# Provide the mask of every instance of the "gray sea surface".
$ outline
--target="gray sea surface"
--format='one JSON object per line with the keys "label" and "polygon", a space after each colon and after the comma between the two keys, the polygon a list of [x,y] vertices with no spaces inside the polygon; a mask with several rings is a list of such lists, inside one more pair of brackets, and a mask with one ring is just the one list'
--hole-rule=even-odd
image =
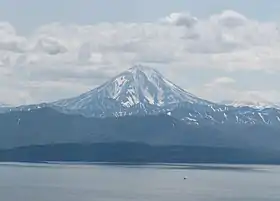
{"label": "gray sea surface", "polygon": [[126,164],[94,164],[62,163],[42,164],[20,163],[0,163],[0,192],[1,200],[6,201],[133,201],[229,201],[280,201],[280,167],[276,166],[230,165],[210,165],[202,164],[198,165],[182,164],[152,164],[148,165]]}

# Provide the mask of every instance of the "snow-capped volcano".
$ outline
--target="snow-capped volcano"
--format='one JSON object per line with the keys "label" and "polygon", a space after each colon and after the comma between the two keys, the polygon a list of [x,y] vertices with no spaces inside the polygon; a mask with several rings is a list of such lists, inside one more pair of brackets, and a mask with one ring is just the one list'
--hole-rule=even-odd
{"label": "snow-capped volcano", "polygon": [[154,69],[140,65],[137,65],[121,73],[99,87],[92,90],[77,97],[58,101],[52,104],[61,107],[66,108],[69,110],[77,110],[75,111],[87,110],[87,113],[99,113],[100,111],[109,110],[111,114],[115,114],[117,112],[128,112],[129,108],[146,107],[166,107],[164,106],[186,102],[193,104],[209,104],[210,102],[201,99],[192,94],[185,91],[162,76],[159,72]]}
{"label": "snow-capped volcano", "polygon": [[171,82],[161,75],[158,71],[148,67],[137,65],[121,73],[102,85],[92,90],[73,98],[61,100],[49,104],[64,113],[76,113],[91,117],[115,117],[131,115],[149,115],[166,114],[184,121],[189,124],[199,125],[204,124],[280,124],[280,111],[276,110],[268,110],[256,108],[235,107],[225,104],[216,104],[199,98],[192,94],[187,92]]}
{"label": "snow-capped volcano", "polygon": [[18,111],[31,111],[42,108],[50,107],[66,114],[80,114],[87,117],[116,117],[134,115],[155,115],[162,114],[169,115],[186,123],[197,126],[202,125],[267,125],[280,127],[280,110],[276,107],[249,107],[253,105],[247,103],[242,105],[235,103],[228,103],[218,104],[205,100],[199,98],[192,94],[185,91],[165,78],[157,71],[151,68],[137,65],[121,73],[102,85],[92,90],[73,98],[61,100],[51,103],[44,103],[36,105],[29,105],[5,109],[1,112]]}
{"label": "snow-capped volcano", "polygon": [[107,93],[106,95],[118,101],[120,101],[123,106],[128,107],[141,103],[147,103],[151,105],[162,106],[171,104],[178,103],[185,101],[193,103],[201,102],[201,100],[192,94],[188,93],[171,82],[163,77],[159,72],[151,68],[139,65],[133,67],[117,76],[107,83],[99,88]]}

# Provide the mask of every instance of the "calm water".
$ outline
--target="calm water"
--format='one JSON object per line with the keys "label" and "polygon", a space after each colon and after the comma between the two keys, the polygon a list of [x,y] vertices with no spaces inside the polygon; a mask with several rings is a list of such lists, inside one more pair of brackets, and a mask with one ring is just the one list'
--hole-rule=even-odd
{"label": "calm water", "polygon": [[[229,168],[198,166],[178,166],[158,165],[148,166],[102,165],[46,165],[24,164],[0,164],[0,190],[1,200],[6,201],[114,201],[129,201],[133,200],[142,201],[228,201],[280,201],[280,167],[272,166],[243,166],[250,169]],[[188,179],[184,180],[185,175]]]}

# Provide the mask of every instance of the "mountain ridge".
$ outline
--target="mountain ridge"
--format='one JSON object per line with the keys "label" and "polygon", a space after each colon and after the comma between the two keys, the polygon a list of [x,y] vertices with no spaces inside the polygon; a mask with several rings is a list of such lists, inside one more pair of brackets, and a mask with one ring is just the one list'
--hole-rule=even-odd
{"label": "mountain ridge", "polygon": [[246,107],[246,106],[257,109],[274,108],[280,109],[280,104],[275,103],[268,101],[262,101],[254,100],[256,101],[244,100],[225,100],[220,102],[222,104],[223,104],[236,107]]}
{"label": "mountain ridge", "polygon": [[134,142],[146,143],[152,145],[174,145],[243,148],[279,150],[280,132],[280,110],[276,108],[255,108],[246,106],[236,107],[207,101],[185,91],[165,78],[158,72],[149,68],[138,66],[121,73],[99,87],[74,98],[66,99],[51,103],[46,103],[15,107],[10,107],[0,110],[0,131],[1,137],[0,148],[7,148],[23,146],[65,143],[78,143],[85,144],[89,143]]}
{"label": "mountain ridge", "polygon": [[51,144],[66,143],[82,143],[80,144],[95,143],[126,142],[135,142],[146,143],[152,145],[172,145],[224,147],[280,150],[279,145],[280,136],[278,129],[264,125],[241,125],[229,126],[199,125],[201,126],[190,125],[185,122],[165,114],[149,116],[131,116],[99,118],[87,118],[82,115],[72,114],[71,115],[62,113],[54,109],[45,107],[28,111],[13,111],[8,113],[0,114],[0,132],[1,136],[0,149],[4,149],[23,146]]}
{"label": "mountain ridge", "polygon": [[135,116],[139,116],[166,114],[184,122],[195,126],[208,125],[265,125],[280,127],[280,110],[277,108],[260,108],[245,106],[240,106],[236,107],[232,105],[216,103],[202,99],[184,90],[164,77],[156,70],[146,66],[136,65],[123,72],[122,72],[103,84],[96,88],[80,95],[72,98],[60,100],[51,103],[33,104],[35,105],[5,108],[0,110],[0,113],[12,111],[26,111],[44,107],[49,107],[66,114],[79,114],[88,117],[105,118],[110,117]]}
{"label": "mountain ridge", "polygon": [[[143,109],[144,110],[152,106],[155,108],[177,104],[184,102],[209,104],[210,102],[199,98],[192,94],[185,91],[165,78],[157,71],[151,68],[140,65],[136,65],[121,73],[111,79],[100,86],[76,97],[57,101],[51,104],[56,106],[66,108],[72,110],[86,110],[91,113],[95,113],[96,107],[103,111],[113,108],[114,110],[107,113],[115,114],[124,110],[125,115],[133,115],[137,114],[139,109]],[[131,107],[131,112],[125,112],[130,109]],[[98,114],[93,116],[103,116]],[[91,107],[94,104],[95,108]],[[135,111],[132,109],[136,107]],[[118,114],[117,114],[117,116],[123,116]]]}

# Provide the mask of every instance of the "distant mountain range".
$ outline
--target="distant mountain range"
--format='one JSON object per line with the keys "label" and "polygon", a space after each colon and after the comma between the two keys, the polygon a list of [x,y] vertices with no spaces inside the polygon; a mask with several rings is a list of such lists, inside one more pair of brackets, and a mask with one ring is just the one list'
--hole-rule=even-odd
{"label": "distant mountain range", "polygon": [[49,107],[66,114],[79,114],[88,117],[105,118],[109,117],[138,116],[165,114],[169,115],[190,125],[234,125],[240,124],[247,125],[266,125],[280,127],[280,111],[277,105],[257,105],[232,102],[216,103],[202,99],[192,94],[187,92],[162,76],[159,72],[151,68],[137,65],[120,74],[98,87],[90,91],[76,97],[57,101],[50,103],[46,103],[16,107],[4,107],[0,108],[0,112],[19,111],[23,110],[28,111],[38,108]]}
{"label": "distant mountain range", "polygon": [[81,115],[69,114],[64,114],[48,107],[38,109],[34,109],[29,111],[16,111],[0,114],[0,149],[34,145],[38,145],[64,143],[79,143],[83,144],[96,143],[129,142],[145,143],[151,145],[166,145],[198,146],[217,147],[246,148],[270,150],[280,150],[279,144],[280,140],[279,129],[266,125],[236,125],[232,126],[226,125],[190,125],[183,121],[165,114],[149,116],[133,116],[98,118],[89,118]]}
{"label": "distant mountain range", "polygon": [[[113,143],[91,143],[93,144],[77,143],[51,144],[43,145],[34,145],[23,147],[19,147],[6,150],[0,150],[0,161],[9,162],[15,161],[17,162],[56,163],[60,164],[64,162],[68,164],[86,163],[91,165],[91,162],[101,162],[100,165],[139,165],[152,163],[152,164],[156,163],[158,165],[164,163],[176,163],[177,168],[180,168],[178,163],[203,163],[203,166],[192,165],[192,168],[213,168],[215,169],[224,167],[218,166],[205,166],[206,163],[239,164],[270,164],[279,165],[280,163],[279,151],[257,150],[220,147],[194,146],[170,145],[156,145],[152,146],[144,143],[122,142],[115,142]],[[226,167],[230,169],[233,168],[236,170],[251,170],[250,167]]]}
{"label": "distant mountain range", "polygon": [[[137,65],[131,68],[98,87],[77,97],[57,101],[50,103],[45,103],[15,107],[5,106],[0,107],[0,149],[6,149],[25,146],[31,146],[30,150],[34,151],[33,145],[46,145],[48,150],[55,144],[74,143],[76,148],[86,144],[123,142],[130,143],[143,143],[150,146],[176,146],[171,149],[160,148],[162,157],[168,152],[166,156],[178,152],[178,157],[185,160],[182,150],[190,150],[185,147],[209,147],[215,154],[217,150],[224,150],[228,148],[235,150],[245,149],[263,151],[267,150],[280,152],[280,111],[277,106],[258,107],[239,105],[234,105],[227,103],[216,103],[202,99],[182,89],[165,78],[157,71],[151,68]],[[7,152],[10,158],[14,158],[10,154],[15,152]],[[0,150],[0,160],[3,152]],[[273,162],[279,159],[274,157]],[[27,155],[21,155],[23,159]],[[242,151],[237,153],[246,153]]]}
{"label": "distant mountain range", "polygon": [[267,101],[261,100],[263,101],[257,100],[245,100],[239,99],[241,100],[235,100],[233,101],[229,100],[225,101],[221,101],[221,104],[223,104],[236,107],[249,107],[257,109],[274,108],[280,109],[280,104],[275,103]]}
{"label": "distant mountain range", "polygon": [[12,107],[10,105],[2,103],[0,103],[0,110],[1,108],[5,108]]}

